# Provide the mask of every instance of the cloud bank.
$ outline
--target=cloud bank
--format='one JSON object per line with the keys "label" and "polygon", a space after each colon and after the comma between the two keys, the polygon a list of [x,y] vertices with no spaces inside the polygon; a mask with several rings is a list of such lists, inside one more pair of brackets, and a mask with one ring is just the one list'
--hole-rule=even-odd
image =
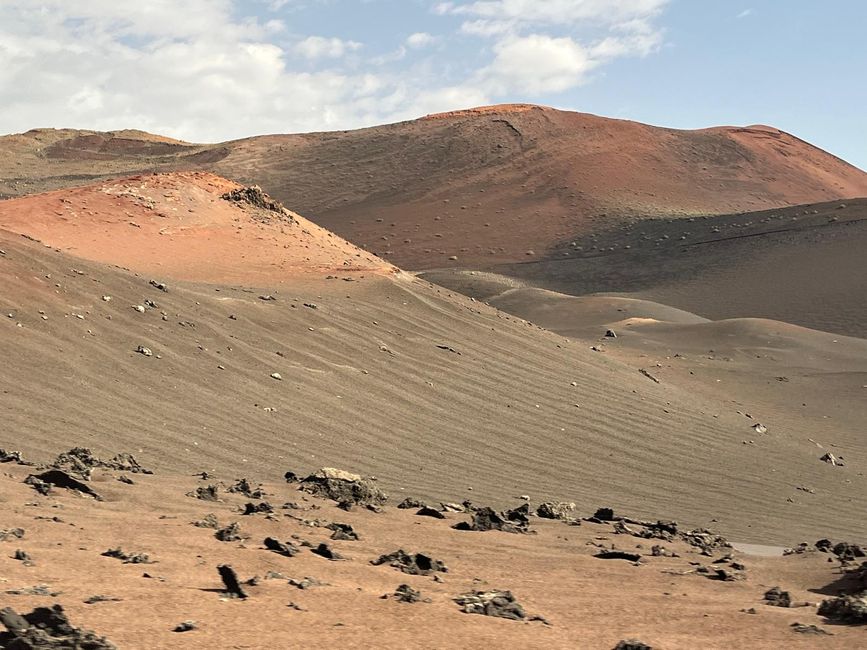
{"label": "cloud bank", "polygon": [[432,3],[420,7],[417,24],[396,24],[390,51],[377,51],[372,24],[390,19],[374,1],[361,0],[371,24],[359,24],[352,34],[293,33],[291,20],[300,11],[317,12],[317,2],[290,0],[151,0],[136,3],[120,0],[7,0],[0,4],[0,95],[4,98],[0,132],[17,132],[41,125],[101,129],[137,128],[194,141],[217,141],[260,133],[342,129],[411,118],[428,113],[503,101],[539,100],[592,81],[593,74],[615,59],[651,55],[663,41],[658,22],[667,0],[494,0]]}

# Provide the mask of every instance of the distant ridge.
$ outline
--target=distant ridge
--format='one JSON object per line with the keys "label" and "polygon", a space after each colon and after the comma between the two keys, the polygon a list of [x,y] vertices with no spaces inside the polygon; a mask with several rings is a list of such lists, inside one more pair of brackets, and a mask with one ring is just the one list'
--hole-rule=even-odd
{"label": "distant ridge", "polygon": [[672,129],[525,104],[509,104],[441,113],[407,122],[352,131],[262,136],[212,145],[196,145],[123,131],[107,133],[42,129],[0,139],[0,195],[11,196],[78,184],[94,179],[152,170],[209,170],[247,185],[254,183],[319,224],[401,266],[412,269],[485,265],[542,257],[570,239],[620,222],[645,218],[735,213],[867,196],[867,173],[789,134],[769,126],[727,126],[688,131]]}

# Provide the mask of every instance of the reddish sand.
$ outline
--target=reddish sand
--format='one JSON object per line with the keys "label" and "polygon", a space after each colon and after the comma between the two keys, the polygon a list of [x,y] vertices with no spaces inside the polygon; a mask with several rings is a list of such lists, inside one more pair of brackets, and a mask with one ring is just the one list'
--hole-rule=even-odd
{"label": "reddish sand", "polygon": [[212,174],[192,172],[141,176],[0,202],[0,228],[28,235],[51,246],[83,258],[105,262],[144,273],[202,281],[259,284],[281,283],[299,274],[392,272],[390,265],[357,248],[292,212],[279,213],[220,198],[240,186]]}
{"label": "reddish sand", "polygon": [[[532,518],[533,535],[455,531],[450,526],[469,516],[450,512],[442,521],[391,508],[378,515],[358,507],[347,513],[331,502],[306,496],[274,476],[244,466],[202,482],[190,476],[128,474],[134,485],[117,482],[118,472],[97,470],[90,485],[106,499],[100,502],[61,490],[45,498],[21,482],[31,470],[7,465],[0,482],[0,502],[4,510],[3,527],[23,527],[25,537],[2,543],[2,592],[43,585],[57,597],[3,594],[2,603],[24,613],[34,607],[62,603],[73,623],[106,636],[121,648],[358,648],[451,648],[490,647],[610,650],[620,639],[639,639],[658,650],[741,647],[753,650],[804,649],[845,649],[861,647],[864,630],[831,624],[816,614],[816,604],[833,595],[841,579],[837,563],[821,552],[777,558],[734,554],[734,561],[745,565],[741,580],[723,583],[696,573],[698,565],[729,568],[729,563],[711,564],[731,551],[722,548],[705,557],[688,544],[616,534],[611,524],[583,523],[578,527]],[[515,621],[463,613],[453,599],[467,591],[510,590],[529,615],[543,616],[549,623]],[[231,485],[242,476],[264,481],[265,498],[276,508],[273,516],[240,514],[248,498],[221,490],[218,503],[183,496],[200,485]],[[399,549],[431,555],[449,568],[437,581],[431,576],[406,575],[389,566],[372,566],[370,561]],[[226,598],[215,566],[229,563],[244,581],[257,575],[259,584],[245,587],[247,600]],[[218,542],[212,529],[192,526],[209,512],[215,514],[221,526],[238,521],[243,541]],[[764,592],[777,584],[802,606],[775,608],[762,601]],[[102,553],[117,546],[129,553],[146,553],[153,564],[125,564]],[[349,523],[360,536],[360,541],[332,541],[327,523]],[[429,602],[401,603],[388,596],[401,584],[411,585]],[[641,554],[641,563],[593,558],[601,547]],[[268,536],[300,547],[294,558],[267,551],[262,543]],[[347,559],[328,562],[301,543],[328,544]],[[795,633],[790,626],[795,623],[820,626],[828,635]],[[32,567],[7,557],[18,547],[34,558]],[[182,634],[171,630],[188,619],[198,628]],[[299,590],[288,579],[314,579],[314,586]],[[654,544],[681,557],[651,556]],[[85,604],[94,595],[117,599]],[[297,509],[281,509],[284,502],[296,503]]]}

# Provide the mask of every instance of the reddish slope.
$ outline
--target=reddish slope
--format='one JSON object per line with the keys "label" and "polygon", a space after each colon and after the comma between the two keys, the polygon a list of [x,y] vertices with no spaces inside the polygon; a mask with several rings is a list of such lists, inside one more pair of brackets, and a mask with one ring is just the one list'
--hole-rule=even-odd
{"label": "reddish slope", "polygon": [[0,202],[0,228],[26,235],[82,258],[110,263],[137,271],[168,277],[210,282],[248,283],[262,285],[283,282],[299,274],[337,272],[391,272],[391,266],[278,205],[273,210],[243,201],[226,200],[225,195],[241,186],[209,173],[191,172],[135,177]]}
{"label": "reddish slope", "polygon": [[538,107],[506,106],[438,115],[413,122],[343,133],[256,138],[236,143],[216,167],[226,176],[262,183],[268,190],[331,230],[411,268],[428,268],[453,264],[472,266],[525,259],[529,250],[540,256],[553,244],[621,217],[694,213],[728,213],[867,194],[867,174],[783,132],[765,127],[681,131]]}
{"label": "reddish slope", "polygon": [[404,123],[346,132],[264,136],[216,145],[192,145],[129,132],[99,133],[41,130],[1,139],[0,193],[15,194],[79,183],[86,177],[149,169],[208,169],[247,184],[258,183],[270,193],[323,226],[406,267],[418,269],[452,265],[478,266],[542,255],[555,244],[623,218],[704,213],[733,213],[867,195],[867,174],[793,136],[770,127],[721,127],[692,131],[675,130],[528,105],[506,105],[439,114]]}

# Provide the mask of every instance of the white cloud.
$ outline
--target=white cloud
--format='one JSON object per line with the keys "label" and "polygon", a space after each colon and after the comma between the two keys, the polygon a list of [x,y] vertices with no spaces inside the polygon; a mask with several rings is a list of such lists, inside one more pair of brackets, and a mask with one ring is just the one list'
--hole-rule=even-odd
{"label": "white cloud", "polygon": [[408,47],[418,49],[427,47],[435,43],[437,38],[426,32],[416,32],[407,37],[405,42]]}
{"label": "white cloud", "polygon": [[555,38],[537,33],[521,37],[511,37],[497,43],[494,47],[495,57],[493,62],[479,72],[479,82],[495,96],[516,92],[535,95],[560,92],[583,82],[587,73],[599,63],[592,59],[589,51],[571,38],[565,37]]}
{"label": "white cloud", "polygon": [[667,0],[480,0],[468,2],[442,2],[435,6],[434,13],[477,16],[481,18],[501,20],[517,20],[530,23],[562,24],[595,21],[603,23],[616,23],[637,18],[652,18],[667,4]]}
{"label": "white cloud", "polygon": [[350,52],[359,50],[363,44],[353,41],[343,40],[335,37],[329,38],[318,36],[310,36],[294,45],[295,51],[302,56],[309,59],[332,58],[341,58]]}
{"label": "white cloud", "polygon": [[501,35],[515,31],[516,25],[515,21],[491,20],[480,19],[478,20],[472,20],[463,22],[459,30],[464,34],[488,37]]}
{"label": "white cloud", "polygon": [[736,15],[736,19],[741,19],[749,16],[753,14],[754,13],[752,8],[747,8],[742,11]]}
{"label": "white cloud", "polygon": [[[652,22],[669,0],[500,0],[443,1],[434,6],[434,12],[441,15],[466,16],[459,30],[465,35],[493,38],[494,61],[477,72],[475,80],[495,96],[525,93],[534,95],[562,92],[586,82],[591,71],[615,58],[630,56],[645,56],[658,49],[662,42],[662,33]],[[561,33],[557,37],[543,32],[552,29]]]}
{"label": "white cloud", "polygon": [[[280,15],[269,14],[261,20],[243,14],[242,0],[149,0],[135,4],[123,0],[0,0],[0,132],[24,131],[37,126],[63,126],[104,130],[133,127],[193,141],[217,141],[260,133],[352,128],[499,101],[520,101],[548,93],[556,93],[585,83],[600,66],[617,57],[645,55],[661,42],[652,19],[663,0],[549,0],[531,3],[516,0],[452,3],[439,7],[438,12],[461,17],[463,39],[471,48],[479,35],[494,40],[470,51],[463,46],[427,57],[424,49],[447,37],[420,31],[395,42],[369,43],[310,34],[288,41],[299,6],[313,7],[326,0],[256,0],[260,8],[284,6]],[[570,11],[578,9],[595,26],[588,34],[571,28],[585,24]],[[600,5],[621,5],[602,16]]]}

